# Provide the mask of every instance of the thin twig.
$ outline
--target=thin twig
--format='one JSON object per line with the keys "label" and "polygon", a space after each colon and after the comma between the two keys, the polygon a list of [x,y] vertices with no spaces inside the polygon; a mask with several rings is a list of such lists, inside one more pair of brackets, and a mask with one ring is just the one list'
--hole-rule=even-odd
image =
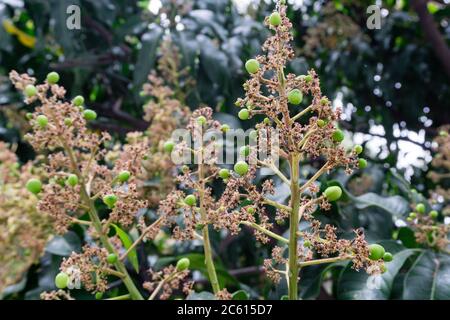
{"label": "thin twig", "polygon": [[270,231],[255,223],[247,221],[241,221],[240,224],[243,224],[253,228],[275,239],[281,242],[288,243],[289,243],[289,240],[271,231]]}

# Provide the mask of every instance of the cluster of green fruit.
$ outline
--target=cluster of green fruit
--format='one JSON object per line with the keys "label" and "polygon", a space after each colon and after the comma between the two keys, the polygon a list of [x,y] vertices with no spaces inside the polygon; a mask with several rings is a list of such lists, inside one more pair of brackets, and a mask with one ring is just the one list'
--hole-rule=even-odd
{"label": "cluster of green fruit", "polygon": [[[36,178],[32,178],[27,181],[26,185],[26,189],[30,192],[36,195],[42,191],[42,182]],[[74,187],[79,183],[79,177],[75,174],[69,174],[65,180],[65,184],[69,186]],[[128,181],[131,175],[129,171],[124,170],[119,173],[113,181],[118,181],[122,183]],[[117,201],[117,197],[114,195],[107,195],[102,199],[110,208],[114,207],[115,202]]]}
{"label": "cluster of green fruit", "polygon": [[[303,96],[302,92],[298,89],[293,89],[287,93],[288,102],[293,105],[300,105],[303,100]],[[246,69],[250,74],[254,74],[260,70],[260,66],[259,62],[255,59],[249,59],[245,65]],[[344,135],[343,130],[337,129],[333,132],[332,137],[333,141],[337,143],[341,143],[344,139]],[[244,108],[239,111],[238,116],[241,120],[245,120],[249,119],[250,115],[250,111],[248,108]],[[359,168],[362,169],[366,168],[368,163],[364,158],[358,159]],[[318,119],[317,122],[318,127],[324,128],[323,127],[328,124],[328,121],[323,119]],[[354,148],[354,152],[358,155],[362,153],[363,147],[357,144]],[[311,75],[304,75],[299,77],[304,79],[308,82],[312,81]],[[321,101],[321,104],[324,105],[328,104],[328,99],[324,97]],[[270,123],[270,119],[266,118],[264,120],[265,123]],[[280,15],[276,12],[271,15],[271,19],[274,14]]]}
{"label": "cluster of green fruit", "polygon": [[[382,259],[382,260],[386,262],[390,262],[393,260],[393,256],[391,252],[386,252],[384,247],[378,244],[373,244],[369,245],[369,259],[374,261]],[[385,265],[381,265],[381,270],[383,273],[387,271]]]}
{"label": "cluster of green fruit", "polygon": [[[68,287],[70,280],[70,276],[65,272],[59,272],[56,276],[54,280],[55,286],[59,289],[65,289]],[[190,265],[190,260],[187,258],[181,258],[177,263],[175,268],[175,272],[182,272],[188,269]],[[118,256],[114,253],[109,253],[106,259],[108,263],[109,264],[113,265],[114,264],[118,261]],[[103,298],[103,293],[101,292],[97,292],[94,297],[98,300]]]}
{"label": "cluster of green fruit", "polygon": [[[83,116],[86,120],[91,121],[96,119],[97,115],[95,111],[90,109],[86,109],[84,110],[83,106],[85,101],[83,97],[79,95],[75,97],[71,102],[81,110],[79,111],[83,111]],[[24,93],[27,98],[31,98],[37,95],[38,92],[36,86],[31,84],[27,84],[24,89]],[[57,84],[60,78],[59,74],[55,72],[50,72],[46,78],[47,83],[51,85]],[[43,129],[47,127],[48,123],[48,118],[44,115],[40,115],[36,117],[36,122],[39,127]],[[72,123],[72,119],[68,118],[63,121],[69,127]],[[26,118],[31,119],[32,118],[32,114],[28,113]]]}
{"label": "cluster of green fruit", "polygon": [[[421,203],[417,204],[414,212],[411,212],[407,218],[407,221],[411,222],[417,218],[418,214],[423,215],[426,213],[426,208],[425,204]],[[435,220],[439,217],[439,213],[435,210],[431,210],[428,214],[428,215],[431,219]]]}
{"label": "cluster of green fruit", "polygon": [[[108,194],[104,196],[103,195],[102,201],[103,199],[104,204],[106,204],[109,209],[113,209],[118,199],[116,195],[112,194]],[[128,181],[131,175],[130,171],[125,170],[123,171],[122,171],[114,178],[113,183],[118,182],[123,183]]]}

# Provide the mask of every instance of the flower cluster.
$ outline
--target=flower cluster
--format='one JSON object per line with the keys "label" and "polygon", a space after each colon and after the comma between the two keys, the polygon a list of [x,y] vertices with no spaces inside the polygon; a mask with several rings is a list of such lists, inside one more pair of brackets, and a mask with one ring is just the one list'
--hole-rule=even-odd
{"label": "flower cluster", "polygon": [[407,220],[414,231],[416,240],[419,243],[429,247],[434,248],[439,251],[443,250],[445,251],[450,243],[448,236],[450,229],[450,225],[440,222],[439,217],[439,212],[435,210],[430,210],[425,203],[417,203],[415,206],[413,211],[408,216]]}
{"label": "flower cluster", "polygon": [[[181,158],[187,153],[196,160],[194,166],[183,166],[178,180],[181,190],[176,190],[161,202],[159,212],[174,227],[173,234],[178,239],[186,240],[199,239],[204,243],[205,260],[211,285],[216,296],[222,291],[218,283],[209,238],[209,224],[216,230],[225,229],[237,234],[243,225],[253,228],[257,239],[266,244],[272,238],[284,245],[273,248],[273,259],[266,259],[264,266],[269,276],[276,281],[283,275],[287,278],[289,286],[289,298],[296,299],[298,293],[297,286],[299,269],[305,266],[344,260],[352,260],[354,269],[365,268],[369,274],[383,273],[386,269],[383,260],[390,261],[392,255],[385,252],[381,245],[366,243],[362,230],[355,230],[356,237],[352,240],[338,240],[335,226],[321,224],[313,215],[318,209],[328,210],[342,195],[341,187],[334,186],[322,189],[316,182],[321,176],[338,167],[344,167],[348,174],[355,169],[365,169],[367,161],[357,156],[364,150],[359,145],[349,152],[341,146],[345,134],[336,127],[340,117],[340,109],[334,110],[328,98],[322,95],[319,78],[313,69],[306,75],[284,74],[284,68],[295,55],[289,43],[292,39],[290,32],[292,26],[286,15],[286,6],[280,2],[276,11],[266,18],[266,24],[276,33],[264,43],[263,48],[266,54],[247,61],[245,67],[252,77],[243,85],[247,95],[235,102],[240,109],[238,116],[242,120],[261,116],[265,117],[250,135],[256,143],[242,147],[239,151],[242,160],[235,163],[233,170],[217,167],[217,142],[213,139],[203,141],[203,133],[209,130],[225,132],[231,128],[212,119],[212,109],[204,108],[195,111],[187,127],[195,141],[194,148],[184,142],[175,145],[171,140],[167,142],[169,152]],[[270,199],[274,192],[275,181],[268,179],[259,188],[252,183],[259,168],[270,168],[281,183],[285,183],[290,189],[290,199],[287,204],[279,203]],[[324,162],[322,167],[304,183],[300,186],[299,167],[311,158]],[[257,158],[262,148],[270,148],[289,164],[290,171],[288,176],[279,170],[273,157]],[[289,218],[289,239],[272,231],[274,221],[281,222]],[[226,185],[223,193],[218,197],[213,196],[210,185],[220,177]],[[310,95],[310,105],[302,110],[300,106],[304,95]],[[300,233],[299,223],[303,220],[310,223],[310,229]],[[279,143],[271,142],[269,132],[278,132]],[[277,210],[276,217],[270,217],[267,209],[270,205]],[[285,265],[286,270],[278,270],[273,267],[278,264]],[[301,239],[304,246],[298,246]]]}
{"label": "flower cluster", "polygon": [[171,265],[158,272],[152,270],[148,270],[152,281],[144,282],[143,287],[151,293],[149,300],[152,300],[159,295],[159,299],[166,300],[170,298],[173,294],[174,290],[177,290],[181,288],[182,292],[186,295],[190,294],[192,290],[193,282],[185,280],[189,274],[189,270],[186,269],[189,267],[189,259],[185,258],[179,260],[176,266]]}
{"label": "flower cluster", "polygon": [[63,260],[60,270],[68,276],[67,287],[70,289],[80,289],[81,285],[88,291],[103,292],[107,290],[107,277],[110,273],[109,268],[109,264],[107,260],[108,255],[108,251],[104,248],[84,246],[82,253],[72,253],[70,257]]}
{"label": "flower cluster", "polygon": [[[115,274],[121,278],[134,299],[142,298],[139,292],[130,278],[123,262],[127,255],[117,259],[120,250],[125,250],[119,242],[109,236],[110,227],[117,229],[130,227],[135,222],[139,211],[147,208],[147,202],[138,190],[138,177],[142,170],[141,162],[147,152],[147,146],[142,144],[128,144],[116,151],[117,156],[113,164],[107,160],[108,148],[111,137],[106,133],[97,134],[88,129],[88,123],[96,119],[97,115],[95,111],[84,108],[84,97],[78,96],[69,102],[65,100],[65,89],[57,84],[59,76],[52,71],[43,84],[36,84],[36,79],[25,74],[21,75],[12,70],[9,77],[17,89],[23,91],[26,104],[36,104],[35,111],[28,116],[33,131],[25,136],[27,140],[39,153],[45,154],[38,166],[44,173],[39,177],[31,178],[23,184],[30,193],[39,199],[37,206],[40,213],[50,217],[57,232],[63,235],[73,223],[87,228],[86,232],[98,243],[85,247],[83,253],[73,255],[60,267],[63,271],[56,280],[57,286],[62,289],[68,287],[78,287],[80,283],[89,291],[104,292],[107,287],[106,274]],[[109,262],[111,268],[106,268],[105,258],[110,256],[117,257]],[[99,216],[98,207],[107,214],[103,220]]]}
{"label": "flower cluster", "polygon": [[[346,50],[350,50],[354,38],[361,38],[363,41],[368,42],[368,38],[362,31],[359,25],[352,20],[352,18],[339,11],[334,3],[330,2],[324,4],[320,11],[321,12],[322,20],[316,24],[308,28],[305,37],[304,35],[305,44],[302,49],[302,53],[308,56],[313,56],[322,50]],[[344,5],[354,6],[360,6],[361,5],[353,3],[345,3]],[[362,7],[357,9],[363,10],[366,8]]]}
{"label": "flower cluster", "polygon": [[28,268],[40,258],[43,253],[46,244],[53,234],[52,221],[49,215],[43,214],[36,209],[38,199],[23,188],[24,184],[33,177],[40,176],[45,176],[44,172],[33,167],[33,163],[29,162],[21,166],[15,154],[6,143],[0,142],[0,293],[6,287],[17,282]]}
{"label": "flower cluster", "polygon": [[[36,105],[35,112],[27,115],[32,131],[25,137],[36,150],[45,156],[39,158],[39,175],[30,165],[17,181],[28,190],[39,213],[48,216],[56,232],[63,234],[75,223],[86,231],[88,245],[64,260],[55,279],[58,289],[84,288],[100,299],[108,287],[109,277],[118,277],[125,286],[131,299],[144,299],[125,266],[125,259],[135,265],[136,246],[147,239],[154,239],[162,228],[170,230],[175,240],[199,240],[203,245],[206,270],[213,291],[217,299],[231,299],[231,294],[219,284],[210,232],[225,231],[237,235],[244,227],[252,229],[257,240],[272,247],[272,258],[264,260],[264,270],[275,283],[286,278],[289,299],[297,299],[300,269],[309,266],[348,260],[356,270],[365,269],[370,275],[386,272],[385,263],[394,258],[380,245],[367,243],[362,230],[355,230],[354,239],[338,239],[336,226],[322,224],[315,215],[330,210],[344,193],[339,186],[325,184],[323,176],[335,169],[342,168],[348,173],[365,168],[368,162],[360,156],[364,149],[358,145],[348,151],[341,145],[345,133],[338,128],[341,110],[333,108],[329,99],[322,94],[319,77],[313,69],[305,75],[285,74],[286,67],[295,55],[290,43],[292,25],[287,17],[285,1],[279,1],[276,10],[264,21],[273,34],[263,45],[264,54],[246,62],[245,67],[252,77],[244,84],[245,96],[235,102],[240,107],[239,118],[244,121],[254,117],[258,122],[248,138],[249,143],[240,148],[237,159],[232,169],[219,166],[222,149],[216,134],[225,135],[231,128],[214,120],[212,108],[202,107],[191,113],[185,105],[186,94],[186,72],[178,70],[178,54],[170,50],[170,43],[163,46],[159,70],[166,82],[152,73],[143,89],[143,95],[152,97],[144,107],[145,119],[151,124],[145,133],[128,133],[126,145],[113,144],[108,133],[95,133],[88,129],[89,122],[97,118],[95,111],[85,108],[83,97],[78,96],[69,101],[65,100],[65,89],[58,84],[59,75],[53,71],[41,85],[32,77],[12,71],[9,76],[16,88],[24,93],[26,103]],[[149,299],[168,299],[180,290],[188,295],[194,284],[189,281],[189,259],[183,258],[174,266],[168,266],[159,271],[149,270],[150,280],[142,285],[149,293]],[[169,135],[184,124],[193,141],[171,141]],[[312,160],[321,166],[304,180],[300,177],[300,167]],[[42,294],[42,299],[72,299],[64,290]],[[289,189],[288,200],[282,203],[274,200],[281,183]],[[261,169],[272,172],[273,179],[266,179],[258,186],[254,182]],[[158,205],[157,220],[149,223],[148,216],[139,214]],[[133,228],[140,233],[132,243],[125,230]],[[17,160],[10,154],[2,155],[6,164]],[[436,232],[434,246],[441,247],[440,230]],[[223,184],[223,191],[217,195],[212,185]],[[287,171],[278,166],[276,155],[287,165]],[[288,230],[274,229],[275,223],[287,225]],[[308,228],[300,230],[300,222],[307,224]],[[305,100],[309,106],[301,106]]]}
{"label": "flower cluster", "polygon": [[450,215],[450,191],[449,187],[450,175],[450,125],[439,128],[439,134],[434,140],[436,147],[435,154],[431,163],[432,167],[428,174],[428,178],[437,185],[435,189],[431,194],[433,203],[444,203],[444,207],[441,212],[445,215]]}
{"label": "flower cluster", "polygon": [[187,69],[180,69],[180,57],[177,49],[170,40],[164,40],[161,46],[161,55],[157,66],[160,76],[153,72],[148,77],[149,82],[145,84],[140,95],[151,98],[144,106],[144,119],[150,123],[145,133],[133,133],[129,139],[130,143],[140,143],[146,145],[147,152],[142,163],[143,171],[139,177],[141,186],[151,207],[155,207],[174,186],[174,167],[169,156],[164,150],[163,142],[167,140],[174,130],[185,125],[191,109],[184,105],[189,88],[193,86],[193,81],[189,78]]}

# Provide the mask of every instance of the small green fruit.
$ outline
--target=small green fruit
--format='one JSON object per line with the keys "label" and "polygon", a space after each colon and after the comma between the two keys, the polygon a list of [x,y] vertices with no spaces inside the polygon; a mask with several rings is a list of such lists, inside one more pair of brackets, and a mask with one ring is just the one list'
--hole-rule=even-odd
{"label": "small green fruit", "polygon": [[365,169],[367,166],[368,165],[367,160],[366,160],[362,158],[361,157],[358,161],[359,168],[361,169]]}
{"label": "small green fruit", "polygon": [[358,155],[362,153],[363,151],[363,147],[360,145],[355,145],[354,148],[354,152]]}
{"label": "small green fruit", "polygon": [[267,117],[263,119],[263,123],[267,125],[270,125],[271,122],[269,118]]}
{"label": "small green fruit", "polygon": [[423,214],[424,214],[426,209],[424,204],[422,203],[420,203],[416,205],[416,212]]}
{"label": "small green fruit", "polygon": [[31,120],[33,117],[33,113],[29,112],[28,114],[27,112],[25,116],[27,120]]}
{"label": "small green fruit", "polygon": [[179,272],[183,271],[188,269],[190,264],[190,260],[187,258],[183,258],[179,260],[178,261],[176,265],[176,270]]}
{"label": "small green fruit", "polygon": [[302,92],[298,89],[292,89],[288,94],[288,99],[289,103],[293,104],[294,105],[298,105],[302,102],[303,98],[303,96]]}
{"label": "small green fruit", "polygon": [[243,108],[245,109],[241,109],[238,114],[239,119],[243,120],[247,120],[248,119],[250,114],[248,110],[249,109]]}
{"label": "small green fruit", "polygon": [[383,275],[386,271],[387,273],[387,268],[384,264],[380,266],[380,270]]}
{"label": "small green fruit", "polygon": [[328,201],[335,201],[339,199],[342,195],[342,189],[338,186],[330,186],[332,187],[328,187],[324,192],[324,194]]}
{"label": "small green fruit", "polygon": [[73,124],[73,120],[70,118],[65,118],[64,120],[64,124],[67,126],[71,126]]}
{"label": "small green fruit", "polygon": [[48,122],[48,118],[44,115],[39,115],[38,117],[37,115],[36,122],[39,126],[39,127],[44,128],[47,126]]}
{"label": "small green fruit", "polygon": [[318,119],[317,122],[318,127],[322,128],[327,124],[325,120],[322,119]]}
{"label": "small green fruit", "polygon": [[80,107],[78,106],[83,106],[84,104],[84,97],[80,95],[79,95],[75,97],[72,101],[74,105]]}
{"label": "small green fruit", "polygon": [[247,163],[243,161],[238,161],[234,166],[234,171],[241,176],[244,176],[249,171],[249,167]]}
{"label": "small green fruit", "polygon": [[409,215],[409,216],[411,219],[415,219],[417,216],[415,212],[411,212]]}
{"label": "small green fruit", "polygon": [[383,260],[386,262],[389,262],[393,260],[393,256],[390,252],[386,252],[383,256]]}
{"label": "small green fruit", "polygon": [[246,157],[249,156],[250,152],[250,147],[248,146],[242,146],[240,149],[240,153],[241,155]]}
{"label": "small green fruit", "polygon": [[61,272],[57,274],[55,278],[55,284],[57,288],[61,289],[65,289],[67,286],[69,281],[69,277],[66,273],[62,272]]}
{"label": "small green fruit", "polygon": [[223,179],[228,179],[230,175],[230,173],[228,169],[221,169],[219,172],[219,177]]}
{"label": "small green fruit", "polygon": [[77,185],[78,183],[78,179],[77,175],[73,174],[70,174],[67,179],[66,182],[69,186],[73,187]]}
{"label": "small green fruit", "polygon": [[269,20],[269,21],[272,26],[278,26],[280,25],[282,21],[281,16],[278,12],[274,12],[270,15]]}
{"label": "small green fruit", "polygon": [[86,120],[91,121],[96,119],[97,117],[97,116],[96,112],[90,109],[87,109],[83,111],[83,115]]}
{"label": "small green fruit", "polygon": [[26,183],[26,187],[28,191],[34,194],[37,194],[41,192],[42,190],[42,184],[40,180],[33,178],[27,181],[29,182]]}
{"label": "small green fruit", "polygon": [[107,262],[110,264],[113,264],[117,262],[118,258],[116,254],[112,253],[108,254],[107,258]]}
{"label": "small green fruit", "polygon": [[247,210],[248,213],[252,215],[256,212],[256,209],[253,207],[248,207]]}
{"label": "small green fruit", "polygon": [[116,196],[113,194],[108,194],[110,195],[106,195],[103,197],[103,201],[108,207],[110,209],[114,208],[115,205],[117,201],[117,196]]}
{"label": "small green fruit", "polygon": [[247,71],[251,74],[253,74],[259,71],[260,67],[260,66],[259,62],[255,59],[250,59],[245,63],[245,67]]}
{"label": "small green fruit", "polygon": [[103,293],[101,292],[97,292],[95,295],[95,299],[97,300],[101,300],[103,297]]}
{"label": "small green fruit", "polygon": [[308,83],[312,82],[313,79],[311,75],[306,75],[304,78],[305,82]]}
{"label": "small green fruit", "polygon": [[225,133],[229,131],[230,130],[230,126],[226,124],[223,124],[221,127],[221,131]]}
{"label": "small green fruit", "polygon": [[197,123],[202,126],[206,124],[207,120],[206,117],[202,116],[199,116],[197,119]]}
{"label": "small green fruit", "polygon": [[174,142],[172,141],[167,141],[165,142],[163,147],[165,152],[170,153],[172,152],[175,146]]}
{"label": "small green fruit", "polygon": [[344,139],[344,133],[340,130],[338,129],[333,132],[332,137],[335,142],[339,142],[339,143],[343,141]]}
{"label": "small green fruit", "polygon": [[51,72],[47,75],[46,79],[49,84],[55,84],[59,81],[60,77],[58,73],[56,72]]}
{"label": "small green fruit", "polygon": [[369,259],[374,260],[378,260],[384,257],[385,252],[385,248],[378,244],[371,244],[373,245],[369,245]]}
{"label": "small green fruit", "polygon": [[196,205],[197,201],[196,197],[193,195],[189,195],[187,196],[186,196],[184,200],[185,204],[189,205],[187,206],[192,206]]}
{"label": "small green fruit", "polygon": [[37,89],[34,85],[28,84],[25,88],[24,92],[27,97],[29,98],[35,96],[37,93]]}
{"label": "small green fruit", "polygon": [[430,218],[435,219],[437,219],[439,214],[438,213],[436,210],[433,210],[429,212],[429,214]]}
{"label": "small green fruit", "polygon": [[329,100],[325,97],[324,97],[320,100],[320,104],[323,106],[326,106],[329,102]]}
{"label": "small green fruit", "polygon": [[131,175],[130,171],[124,170],[120,172],[117,177],[118,181],[122,183],[128,181]]}
{"label": "small green fruit", "polygon": [[311,243],[309,240],[305,240],[303,243],[304,247],[309,248],[310,248],[312,244]]}

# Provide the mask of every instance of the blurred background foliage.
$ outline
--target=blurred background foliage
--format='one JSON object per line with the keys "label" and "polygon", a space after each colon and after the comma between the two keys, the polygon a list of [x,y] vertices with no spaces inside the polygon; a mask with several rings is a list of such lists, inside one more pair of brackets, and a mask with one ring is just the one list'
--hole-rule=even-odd
{"label": "blurred background foliage", "polygon": [[[413,232],[399,221],[404,220],[415,203],[431,198],[437,186],[448,191],[448,183],[427,178],[436,146],[432,141],[441,126],[450,123],[450,50],[450,6],[448,1],[397,0],[375,1],[381,8],[381,30],[368,30],[366,23],[369,15],[366,10],[374,1],[336,1],[289,0],[289,15],[294,25],[294,41],[297,57],[289,66],[290,71],[303,75],[309,68],[316,68],[322,82],[322,89],[336,106],[343,108],[342,128],[347,131],[348,141],[363,144],[371,164],[365,173],[357,172],[349,177],[338,172],[328,184],[339,184],[346,190],[346,200],[321,219],[337,224],[348,235],[353,228],[364,227],[370,241],[380,241],[393,252],[400,252],[386,275],[383,290],[367,291],[365,275],[356,274],[345,264],[328,265],[305,270],[302,298],[411,298],[421,281],[431,281],[417,276],[417,261],[428,267],[434,258],[449,266],[448,256],[422,247],[415,242]],[[246,78],[243,62],[259,53],[260,47],[268,32],[261,22],[273,9],[273,2],[250,0],[151,0],[135,1],[113,0],[4,0],[0,3],[0,140],[12,144],[21,162],[34,158],[31,149],[19,138],[28,129],[21,95],[13,90],[6,75],[13,69],[44,79],[49,70],[57,70],[70,98],[81,93],[100,116],[94,125],[98,129],[107,130],[120,141],[128,131],[145,131],[150,125],[144,118],[143,106],[149,99],[140,92],[152,70],[168,80],[178,99],[192,109],[204,104],[214,107],[220,120],[233,126],[251,127],[253,122],[239,123],[234,101],[243,95],[242,84]],[[243,289],[253,298],[263,296],[280,299],[283,288],[274,289],[260,279],[260,264],[271,252],[255,243],[249,231],[236,236],[216,234],[214,245],[218,257],[220,281],[236,289]],[[14,294],[18,297],[36,298],[40,291],[53,288],[53,278],[62,256],[80,248],[80,232],[76,230],[64,237],[55,237],[47,248],[39,266],[31,268],[28,277],[3,295]],[[166,256],[156,262],[162,265],[190,252],[201,252],[195,243],[176,245],[163,235],[149,247],[140,249],[140,258],[154,263],[157,256]],[[75,3],[81,7],[81,30],[68,30],[66,7]],[[169,71],[158,68],[158,62],[169,53],[176,53],[178,67]],[[201,253],[192,253],[191,262],[200,274],[205,272]],[[438,210],[446,206],[442,197],[432,203]],[[336,284],[331,291],[322,286],[324,280]],[[303,167],[305,177],[315,166],[311,164]],[[437,294],[450,298],[448,289]]]}

